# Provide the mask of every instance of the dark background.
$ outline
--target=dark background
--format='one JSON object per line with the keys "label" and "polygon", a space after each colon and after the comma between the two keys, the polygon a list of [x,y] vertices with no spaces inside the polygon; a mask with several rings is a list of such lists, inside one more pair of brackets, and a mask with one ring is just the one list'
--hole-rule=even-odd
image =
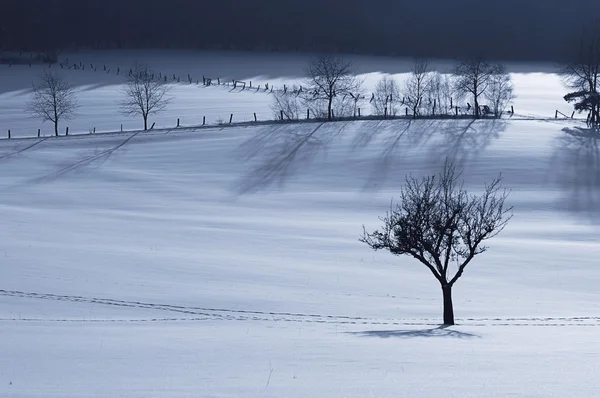
{"label": "dark background", "polygon": [[185,0],[0,0],[0,45],[2,49],[31,51],[126,48],[178,48],[283,51],[335,51],[368,54],[452,58],[474,55],[506,60],[560,60],[583,24],[600,15],[600,0],[414,0]]}

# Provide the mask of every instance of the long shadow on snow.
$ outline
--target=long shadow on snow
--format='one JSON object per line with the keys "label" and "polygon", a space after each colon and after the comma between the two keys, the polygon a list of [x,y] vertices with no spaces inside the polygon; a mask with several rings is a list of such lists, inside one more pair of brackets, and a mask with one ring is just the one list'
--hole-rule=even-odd
{"label": "long shadow on snow", "polygon": [[381,150],[380,154],[375,156],[376,161],[362,189],[367,190],[378,190],[391,178],[390,173],[395,173],[392,177],[400,183],[404,175],[415,169],[420,169],[419,164],[435,168],[441,166],[447,158],[460,168],[464,168],[482,154],[492,141],[498,138],[500,134],[506,127],[506,122],[499,120],[431,120],[423,119],[413,121],[404,121],[385,126],[378,124],[369,126],[356,137],[353,146],[353,150],[359,150],[378,143]]}
{"label": "long shadow on snow", "polygon": [[415,338],[419,337],[434,338],[446,338],[465,339],[480,338],[479,335],[453,330],[446,325],[443,325],[436,328],[416,330],[376,330],[357,332],[351,332],[349,333],[363,337],[394,338]]}
{"label": "long shadow on snow", "polygon": [[343,131],[347,123],[331,124],[334,128],[323,128],[324,123],[316,124],[294,124],[275,126],[267,130],[260,132],[245,142],[238,150],[241,160],[250,165],[248,170],[236,184],[235,190],[240,194],[253,193],[270,188],[283,186],[286,182],[300,170],[305,169],[320,155],[324,154],[327,149]]}
{"label": "long shadow on snow", "polygon": [[[359,124],[352,143],[348,159],[356,160],[356,153],[367,153],[371,146],[380,153],[366,155],[366,168],[371,164],[372,169],[366,177],[363,190],[379,190],[390,179],[399,180],[406,174],[424,165],[428,168],[439,168],[447,158],[461,168],[478,157],[506,126],[506,122],[497,120],[422,120],[412,120],[367,122]],[[351,122],[346,123],[294,124],[276,126],[260,132],[248,140],[238,149],[241,160],[250,166],[236,184],[235,190],[239,194],[253,193],[270,188],[283,186],[289,179],[301,170],[305,170],[317,157],[324,154]]]}
{"label": "long shadow on snow", "polygon": [[549,174],[552,181],[556,183],[565,195],[559,204],[560,208],[584,217],[589,221],[600,222],[600,128],[585,128],[575,127],[562,129],[564,133],[555,140],[554,145],[555,149],[549,169]]}

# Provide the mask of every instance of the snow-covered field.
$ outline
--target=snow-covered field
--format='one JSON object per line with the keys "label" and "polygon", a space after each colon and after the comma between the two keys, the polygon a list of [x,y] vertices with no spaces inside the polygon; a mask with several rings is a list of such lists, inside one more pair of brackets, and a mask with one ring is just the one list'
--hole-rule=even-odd
{"label": "snow-covered field", "polygon": [[[107,132],[123,130],[134,130],[142,127],[141,120],[121,115],[118,102],[123,98],[122,86],[126,72],[135,61],[147,62],[150,68],[167,76],[173,85],[171,92],[173,99],[167,111],[151,119],[157,127],[174,128],[179,117],[182,126],[200,126],[206,116],[206,123],[214,125],[221,121],[228,123],[232,113],[234,122],[253,121],[255,112],[259,121],[274,120],[270,95],[264,91],[265,83],[278,89],[302,82],[303,69],[310,55],[266,55],[247,53],[214,53],[175,51],[168,52],[160,51],[112,52],[62,54],[60,60],[64,63],[83,65],[85,70],[64,69],[54,66],[70,82],[79,88],[79,110],[76,119],[61,123],[61,134],[68,125],[71,133]],[[556,65],[507,64],[516,87],[515,117],[553,118],[556,110],[571,115],[571,108],[562,98],[564,91],[560,79],[552,73],[558,69]],[[32,84],[46,66],[14,66],[0,65],[0,137],[6,137],[9,128],[13,137],[36,137],[38,128],[42,128],[42,135],[52,135],[53,126],[33,118],[25,111]],[[411,67],[411,60],[380,57],[350,56],[363,81],[367,98],[384,74],[392,75],[401,85]],[[261,86],[260,91],[221,86],[203,87],[202,77],[229,82],[233,79],[252,83],[253,87]],[[453,64],[447,61],[433,61],[430,66],[444,73],[448,72]],[[362,105],[362,115],[368,114],[371,110],[368,101]],[[180,84],[173,80],[173,74],[180,79]],[[188,74],[192,79],[192,85],[187,82]],[[90,70],[92,64],[97,71]],[[121,73],[116,75],[117,67]]]}
{"label": "snow-covered field", "polygon": [[[588,397],[597,395],[600,384],[596,376],[600,360],[600,281],[598,233],[600,229],[600,156],[596,142],[577,121],[529,120],[478,121],[402,121],[398,120],[177,130],[0,141],[0,396],[15,397],[418,397]],[[502,171],[516,216],[503,233],[490,242],[490,251],[477,258],[454,289],[457,326],[441,329],[441,291],[427,269],[408,258],[373,252],[358,241],[363,224],[375,228],[407,173],[424,174],[437,172],[447,156],[463,167],[467,188],[475,190]],[[170,119],[191,119],[199,107],[215,118],[232,108],[251,114],[260,106],[268,111],[268,96],[181,84],[177,89],[177,101],[157,124],[171,127]],[[550,117],[557,108],[567,110],[557,76],[535,73],[516,72],[517,113]],[[118,81],[83,81],[87,113],[72,122],[86,132],[89,124],[107,130],[121,121],[114,107]],[[17,111],[26,97],[28,67],[0,70],[0,125],[11,124],[19,133],[38,125]],[[299,66],[283,57],[279,64],[268,58],[264,81],[281,83],[293,80]],[[248,74],[238,65],[225,72],[241,80],[261,76],[256,58],[248,57]],[[393,67],[375,58],[364,72],[371,79]],[[199,66],[220,68],[217,55]],[[162,61],[167,65],[186,65],[182,58]]]}

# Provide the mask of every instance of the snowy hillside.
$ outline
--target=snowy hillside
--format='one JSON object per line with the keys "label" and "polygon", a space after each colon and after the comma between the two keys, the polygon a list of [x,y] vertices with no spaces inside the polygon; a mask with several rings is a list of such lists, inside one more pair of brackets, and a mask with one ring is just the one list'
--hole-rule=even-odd
{"label": "snowy hillside", "polygon": [[[406,121],[396,120],[169,130],[36,139],[0,140],[0,353],[0,396],[15,397],[493,397],[591,397],[600,387],[595,373],[600,361],[600,279],[598,233],[600,229],[600,167],[596,141],[580,122],[546,120],[456,121]],[[500,172],[515,209],[512,222],[469,267],[454,289],[457,326],[441,328],[441,291],[427,269],[410,259],[372,251],[358,240],[363,225],[376,228],[407,173],[422,175],[438,172],[447,157],[463,168],[466,187],[475,192]],[[521,114],[552,115],[561,103],[558,77],[546,74],[514,75]],[[181,84],[176,106],[164,115],[164,124],[203,103],[217,118],[222,102],[249,114],[258,103],[251,93],[232,93],[213,87],[215,97],[196,96],[205,89]],[[117,81],[86,91],[90,114],[77,119],[78,126],[112,126],[117,119],[112,110]],[[25,87],[0,93],[1,122],[26,127],[37,125],[17,112]],[[3,80],[10,74],[0,67]]]}
{"label": "snowy hillside", "polygon": [[[44,141],[2,141],[0,208],[3,223],[1,312],[3,327],[0,392],[8,396],[341,396],[505,396],[516,390],[529,396],[588,396],[594,384],[589,382],[600,351],[594,330],[600,323],[598,297],[598,185],[595,149],[564,131],[570,124],[527,122],[417,122],[365,122],[253,128],[49,139]],[[483,181],[502,171],[515,209],[515,220],[492,244],[492,249],[473,264],[456,287],[457,328],[437,330],[441,314],[440,292],[426,269],[410,260],[371,252],[357,241],[362,223],[374,227],[405,174],[437,171],[444,156],[450,156],[464,167],[468,188],[477,189]],[[308,133],[313,135],[306,145],[297,145]],[[268,139],[270,147],[256,144]],[[449,385],[456,395],[446,395]]]}
{"label": "snowy hillside", "polygon": [[[274,119],[270,96],[264,90],[265,84],[280,89],[285,85],[290,86],[302,81],[303,69],[310,55],[266,55],[246,53],[164,52],[141,52],[101,52],[66,54],[61,56],[61,62],[82,65],[85,69],[58,69],[68,80],[79,87],[79,111],[76,118],[65,123],[61,131],[68,125],[71,133],[87,133],[96,128],[96,132],[119,131],[122,125],[125,130],[139,129],[142,125],[140,120],[122,115],[119,110],[125,71],[136,61],[146,61],[152,69],[170,77],[173,100],[167,111],[152,118],[158,127],[175,128],[178,117],[184,126],[201,125],[205,116],[208,124],[215,124],[219,121],[228,122],[232,112],[234,122],[254,121],[254,112],[261,121]],[[560,80],[554,73],[558,67],[551,65],[508,64],[515,86],[515,112],[517,117],[552,118],[557,110],[570,115],[572,107],[563,100],[564,90]],[[32,137],[37,135],[37,129],[41,127],[43,135],[52,133],[52,126],[32,118],[25,110],[32,84],[46,66],[0,65],[0,136],[5,137],[9,128],[14,137]],[[407,77],[412,61],[405,59],[355,56],[351,57],[359,72],[367,94],[373,90],[378,80],[385,74],[392,75],[400,83]],[[223,83],[235,79],[263,87],[260,91],[228,87],[202,87],[202,77],[221,79]],[[448,72],[453,65],[447,61],[436,61],[431,65],[442,72]],[[366,102],[363,106],[363,114],[368,114],[372,108]],[[187,82],[188,74],[192,79],[192,85]],[[180,79],[179,83],[172,79],[173,75]],[[119,67],[121,74],[115,74]]]}

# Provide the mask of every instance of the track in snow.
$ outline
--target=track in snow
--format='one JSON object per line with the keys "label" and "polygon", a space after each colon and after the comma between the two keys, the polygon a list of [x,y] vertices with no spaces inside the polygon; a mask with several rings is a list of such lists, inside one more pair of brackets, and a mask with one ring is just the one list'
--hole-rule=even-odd
{"label": "track in snow", "polygon": [[[68,319],[20,318],[0,319],[0,321],[45,322],[89,322],[93,323],[154,322],[194,321],[220,320],[241,321],[264,321],[345,325],[392,326],[439,326],[439,319],[426,318],[420,319],[381,319],[360,317],[282,312],[239,310],[216,308],[194,307],[120,300],[80,296],[48,294],[18,291],[0,290],[0,296],[79,303],[119,307],[147,309],[183,314],[181,317],[163,318],[128,319]],[[600,317],[517,317],[513,318],[471,318],[457,319],[457,326],[521,326],[554,327],[600,327]]]}

